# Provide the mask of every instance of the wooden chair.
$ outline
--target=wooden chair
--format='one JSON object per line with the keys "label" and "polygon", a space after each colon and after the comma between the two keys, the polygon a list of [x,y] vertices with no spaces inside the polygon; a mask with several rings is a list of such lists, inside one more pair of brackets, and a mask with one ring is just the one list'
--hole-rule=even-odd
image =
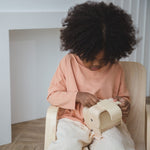
{"label": "wooden chair", "polygon": [[[125,80],[130,94],[131,100],[131,108],[127,124],[128,129],[135,143],[136,149],[137,150],[150,150],[150,142],[148,142],[148,139],[150,139],[150,105],[146,105],[146,70],[142,64],[135,62],[131,62],[119,61],[122,66],[125,72]],[[56,136],[57,118],[57,113],[59,108],[54,106],[50,106],[47,111],[46,119],[45,132],[45,141],[44,150],[47,150],[48,146],[51,142],[56,140]]]}

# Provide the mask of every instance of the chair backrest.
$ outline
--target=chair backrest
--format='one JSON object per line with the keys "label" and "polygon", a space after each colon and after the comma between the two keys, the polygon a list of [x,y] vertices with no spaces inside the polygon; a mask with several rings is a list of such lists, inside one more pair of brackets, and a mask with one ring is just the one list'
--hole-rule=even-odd
{"label": "chair backrest", "polygon": [[120,63],[124,70],[125,74],[125,78],[126,84],[130,94],[131,102],[131,106],[128,120],[127,125],[128,128],[135,143],[136,144],[141,145],[142,143],[143,150],[145,149],[145,112],[146,94],[146,71],[145,67],[141,64],[136,62],[130,62],[120,61]]}

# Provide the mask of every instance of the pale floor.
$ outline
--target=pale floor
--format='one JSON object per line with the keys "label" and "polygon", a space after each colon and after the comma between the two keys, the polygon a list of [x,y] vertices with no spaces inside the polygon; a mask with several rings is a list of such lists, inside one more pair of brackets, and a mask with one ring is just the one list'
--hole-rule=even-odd
{"label": "pale floor", "polygon": [[13,143],[1,146],[0,145],[0,150],[44,150],[44,143],[45,125],[45,118],[41,118],[43,119],[39,119],[25,122],[14,124],[12,126],[12,142]]}

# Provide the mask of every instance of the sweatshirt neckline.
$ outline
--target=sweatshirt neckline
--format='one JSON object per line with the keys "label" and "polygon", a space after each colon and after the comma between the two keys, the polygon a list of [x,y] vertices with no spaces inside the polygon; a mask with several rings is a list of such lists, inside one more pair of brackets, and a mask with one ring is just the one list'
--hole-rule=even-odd
{"label": "sweatshirt neckline", "polygon": [[108,64],[100,69],[98,70],[93,71],[86,67],[85,66],[83,63],[83,61],[79,58],[80,57],[75,54],[70,54],[73,56],[74,56],[78,64],[90,72],[94,73],[101,72],[102,72],[108,69],[110,65]]}

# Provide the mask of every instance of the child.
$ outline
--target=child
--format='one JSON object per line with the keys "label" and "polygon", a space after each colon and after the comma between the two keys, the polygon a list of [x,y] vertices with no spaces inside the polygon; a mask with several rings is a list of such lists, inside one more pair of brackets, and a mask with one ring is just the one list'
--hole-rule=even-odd
{"label": "child", "polygon": [[[67,16],[63,23],[63,29],[61,29],[61,42],[62,44],[61,49],[69,52],[60,62],[49,87],[47,99],[52,105],[60,107],[58,114],[57,136],[57,140],[49,145],[49,150],[82,150],[83,147],[87,146],[91,150],[135,150],[133,141],[128,131],[125,123],[129,113],[130,105],[130,100],[129,93],[126,87],[124,72],[119,62],[119,58],[126,57],[134,50],[134,46],[136,43],[135,34],[135,30],[132,24],[131,16],[120,8],[112,4],[106,4],[103,2],[96,2],[88,1],[82,4],[79,4],[74,7],[70,8]],[[97,139],[93,138],[92,132],[85,126],[82,111],[84,106],[90,107],[96,104],[100,100],[106,99],[108,98],[112,98],[121,102],[120,107],[122,111],[124,123],[118,127],[114,127],[102,133],[103,138]]]}

